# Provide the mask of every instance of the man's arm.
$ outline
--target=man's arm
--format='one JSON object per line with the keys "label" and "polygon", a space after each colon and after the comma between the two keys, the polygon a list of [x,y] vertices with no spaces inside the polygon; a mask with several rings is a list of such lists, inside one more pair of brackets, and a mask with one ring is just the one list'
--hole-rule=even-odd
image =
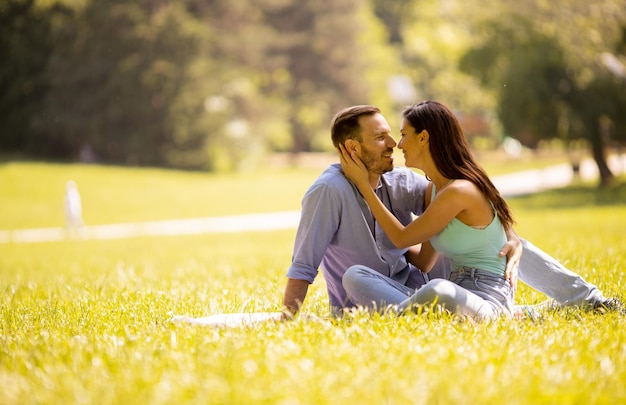
{"label": "man's arm", "polygon": [[507,262],[504,275],[505,279],[509,281],[514,290],[517,287],[518,271],[519,264],[523,253],[523,246],[521,241],[512,228],[509,228],[506,233],[508,240],[502,248],[499,254],[501,256],[507,256]]}
{"label": "man's arm", "polygon": [[422,244],[418,245],[411,246],[405,254],[407,261],[415,266],[427,274],[432,268],[438,257],[438,253],[433,248],[429,241]]}
{"label": "man's arm", "polygon": [[337,173],[337,177],[327,173],[323,180],[317,180],[309,189],[303,198],[300,222],[296,234],[291,264],[287,272],[287,281],[283,298],[283,319],[290,319],[298,312],[304,301],[307,293],[309,284],[313,282],[318,273],[318,269],[339,226],[342,200],[339,190],[340,186],[331,184],[338,179],[349,187],[349,183]]}
{"label": "man's arm", "polygon": [[287,319],[291,319],[296,315],[303,303],[308,291],[309,282],[307,280],[303,280],[288,278],[284,293],[283,304],[284,308],[283,313],[283,320]]}
{"label": "man's arm", "polygon": [[408,262],[421,269],[421,268],[418,264],[419,259],[419,255],[421,251],[421,244],[420,244],[409,247],[406,253],[404,254]]}

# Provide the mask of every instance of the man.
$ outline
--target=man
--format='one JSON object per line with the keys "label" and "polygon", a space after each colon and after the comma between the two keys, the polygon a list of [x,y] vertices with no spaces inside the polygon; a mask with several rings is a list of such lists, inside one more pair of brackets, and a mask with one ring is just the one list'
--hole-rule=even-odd
{"label": "man", "polygon": [[[288,280],[282,301],[288,317],[294,315],[305,300],[309,284],[314,281],[320,266],[323,270],[332,311],[337,314],[344,308],[354,307],[342,285],[342,278],[347,269],[354,264],[366,265],[406,287],[416,289],[434,277],[446,277],[449,269],[445,258],[438,261],[433,270],[427,275],[419,270],[419,246],[409,249],[396,249],[375,221],[367,205],[354,185],[343,174],[338,163],[327,168],[308,190],[303,199],[300,223],[297,231],[292,261],[287,273]],[[414,215],[420,215],[423,210],[424,194],[429,180],[406,168],[394,167],[392,153],[396,144],[388,124],[376,106],[354,106],[339,112],[332,121],[331,134],[333,145],[337,148],[348,139],[355,139],[355,151],[367,167],[371,180],[379,185],[375,193],[404,225],[410,223]],[[527,241],[521,241],[512,232],[500,254],[508,257],[506,278],[515,286],[518,269],[520,280],[564,305],[579,305],[618,309],[621,303],[615,299],[606,299],[597,288],[563,266],[554,259]]]}

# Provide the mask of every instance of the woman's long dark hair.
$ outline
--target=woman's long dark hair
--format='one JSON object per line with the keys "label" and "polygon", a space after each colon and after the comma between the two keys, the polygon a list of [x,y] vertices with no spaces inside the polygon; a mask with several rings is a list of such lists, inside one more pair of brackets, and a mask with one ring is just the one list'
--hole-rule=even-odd
{"label": "woman's long dark hair", "polygon": [[427,100],[405,108],[401,115],[414,127],[416,135],[426,129],[429,134],[429,149],[434,162],[439,171],[446,177],[450,179],[465,179],[474,183],[493,204],[502,224],[507,230],[511,228],[514,222],[509,206],[489,178],[485,171],[476,161],[466,140],[459,122],[451,110],[437,101]]}

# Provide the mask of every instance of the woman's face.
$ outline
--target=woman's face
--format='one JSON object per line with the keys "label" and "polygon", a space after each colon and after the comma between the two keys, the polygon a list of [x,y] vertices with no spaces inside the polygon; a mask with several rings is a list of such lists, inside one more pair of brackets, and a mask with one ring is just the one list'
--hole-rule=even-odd
{"label": "woman's face", "polygon": [[419,142],[420,134],[415,132],[415,129],[408,120],[403,119],[401,123],[401,138],[398,144],[398,148],[402,150],[405,160],[405,165],[408,167],[421,168],[421,164],[423,163],[423,157],[426,149],[427,143]]}

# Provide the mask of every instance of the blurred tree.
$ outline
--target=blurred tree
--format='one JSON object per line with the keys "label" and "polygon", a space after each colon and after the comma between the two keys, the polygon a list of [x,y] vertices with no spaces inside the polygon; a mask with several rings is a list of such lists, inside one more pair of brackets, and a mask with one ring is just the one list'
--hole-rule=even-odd
{"label": "blurred tree", "polygon": [[468,138],[477,137],[486,138],[498,132],[489,129],[499,124],[489,112],[495,105],[493,96],[481,88],[479,81],[468,74],[459,70],[457,66],[461,57],[472,44],[471,23],[464,12],[466,7],[471,7],[467,3],[450,0],[414,0],[406,1],[372,0],[378,15],[384,22],[390,32],[389,39],[392,43],[396,42],[400,50],[402,64],[397,70],[408,77],[415,88],[413,100],[405,101],[404,104],[426,99],[435,99],[452,106],[468,131]]}
{"label": "blurred tree", "polygon": [[610,183],[613,176],[607,165],[605,151],[610,133],[621,126],[623,113],[626,109],[624,102],[624,78],[612,74],[602,61],[602,55],[618,48],[618,35],[626,24],[626,11],[618,0],[609,0],[593,2],[574,0],[565,1],[558,7],[551,7],[539,0],[512,4],[489,1],[487,15],[470,16],[475,23],[478,41],[461,61],[461,68],[481,78],[482,83],[497,94],[499,101],[498,113],[506,131],[532,148],[541,140],[558,136],[567,140],[586,139],[591,147],[593,156],[599,168],[601,185]]}
{"label": "blurred tree", "polygon": [[[38,25],[46,34],[37,34],[42,43],[52,46],[47,53],[32,49],[41,60],[35,64],[42,79],[41,103],[29,110],[23,109],[22,125],[33,128],[27,151],[40,155],[74,159],[80,156],[116,163],[167,166],[183,168],[230,169],[243,166],[268,146],[300,152],[326,147],[328,121],[334,112],[350,104],[388,101],[385,80],[397,60],[381,41],[381,31],[364,4],[356,0],[341,3],[308,1],[302,4],[294,0],[185,0],[178,2],[151,0],[128,2],[121,0],[59,0],[74,10]],[[39,5],[48,5],[54,0],[40,0]]]}
{"label": "blurred tree", "polygon": [[365,28],[359,25],[360,4],[359,0],[349,0],[338,2],[331,0],[308,0],[298,1],[269,2],[265,12],[265,19],[274,32],[268,47],[268,60],[265,69],[286,73],[283,83],[275,83],[271,90],[287,101],[287,116],[293,140],[292,152],[297,153],[313,150],[313,142],[316,132],[327,129],[329,116],[340,109],[352,104],[363,104],[368,102],[368,84],[360,79],[364,74],[366,60],[358,42],[359,32]]}
{"label": "blurred tree", "polygon": [[268,149],[287,149],[290,143],[288,126],[285,122],[287,101],[267,89],[288,80],[288,75],[284,70],[268,68],[274,65],[268,49],[275,33],[265,20],[264,10],[273,4],[275,0],[242,0],[235,2],[227,0],[192,0],[190,10],[212,33],[208,46],[203,51],[202,56],[218,69],[204,79],[212,82],[212,88],[204,103],[213,128],[205,149],[218,170],[230,170],[254,167]]}
{"label": "blurred tree", "polygon": [[34,144],[34,133],[31,123],[32,116],[40,111],[42,98],[48,88],[43,73],[54,48],[51,34],[53,18],[69,11],[58,5],[47,7],[37,7],[34,0],[5,0],[0,5],[0,128],[0,150],[15,152],[23,152]]}
{"label": "blurred tree", "polygon": [[[237,2],[226,0],[198,0],[189,2],[192,13],[209,27],[213,35],[205,56],[227,68],[215,76],[216,84],[206,103],[213,117],[219,110],[226,118],[208,141],[209,154],[219,167],[242,167],[254,155],[267,148],[295,153],[328,149],[328,125],[330,117],[339,109],[354,103],[378,102],[385,104],[387,95],[381,95],[380,71],[391,71],[393,60],[376,35],[378,29],[358,1],[343,2],[339,4],[309,1],[303,3],[293,0],[241,0]],[[374,78],[372,84],[367,79]]]}
{"label": "blurred tree", "polygon": [[82,148],[89,147],[98,158],[109,162],[199,168],[211,166],[202,150],[208,131],[207,125],[202,119],[205,90],[209,83],[204,79],[209,70],[205,71],[197,56],[209,34],[187,11],[183,2],[171,3],[154,0],[131,2],[120,0],[103,0],[89,3],[70,24],[58,24],[56,34],[57,47],[48,70],[50,89],[46,98],[46,110],[36,121],[37,127],[51,145],[71,151],[71,155],[77,156]]}
{"label": "blurred tree", "polygon": [[389,43],[402,45],[405,43],[403,29],[411,19],[411,12],[412,10],[411,3],[415,3],[415,0],[370,0],[375,14],[382,22],[387,30]]}
{"label": "blurred tree", "polygon": [[491,39],[481,47],[468,51],[460,61],[460,68],[479,78],[483,86],[498,90],[499,102],[496,109],[500,120],[507,134],[517,139],[526,146],[535,149],[542,139],[555,138],[558,134],[557,128],[562,108],[561,103],[564,96],[571,90],[571,81],[567,75],[563,52],[554,41],[533,32],[531,25],[528,21],[518,18],[513,27],[496,21],[483,26],[484,34]]}
{"label": "blurred tree", "polygon": [[614,80],[617,93],[620,97],[619,101],[613,105],[616,110],[612,115],[614,122],[614,128],[612,133],[616,142],[623,148],[626,144],[626,114],[623,113],[626,111],[626,22],[622,25],[620,38],[616,43],[613,54],[609,53],[602,54],[603,63],[611,73],[612,80]]}
{"label": "blurred tree", "polygon": [[214,34],[210,49],[206,51],[209,59],[228,67],[218,77],[218,84],[209,99],[208,106],[222,105],[221,109],[228,117],[219,136],[214,136],[209,140],[211,156],[229,166],[225,159],[242,163],[260,150],[267,148],[295,153],[329,149],[328,124],[331,116],[339,109],[351,104],[372,102],[384,106],[388,104],[385,79],[395,67],[396,58],[384,44],[380,28],[361,2],[353,0],[339,4],[331,2],[284,0],[242,0],[235,2],[228,0],[191,0],[193,14],[206,23]]}

